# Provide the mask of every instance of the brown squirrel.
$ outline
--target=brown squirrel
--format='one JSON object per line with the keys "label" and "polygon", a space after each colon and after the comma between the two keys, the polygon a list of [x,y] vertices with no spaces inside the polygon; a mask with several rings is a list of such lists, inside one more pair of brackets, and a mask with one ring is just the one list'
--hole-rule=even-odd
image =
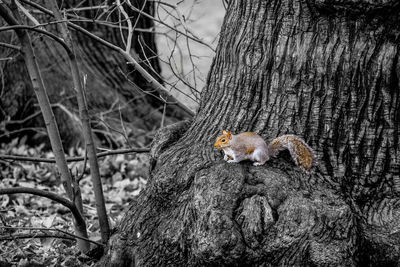
{"label": "brown squirrel", "polygon": [[224,151],[224,159],[229,163],[239,162],[247,159],[254,162],[253,165],[256,166],[262,165],[272,157],[276,157],[281,150],[288,149],[294,162],[306,173],[310,173],[312,167],[316,165],[315,152],[307,145],[303,139],[295,135],[283,135],[274,139],[267,145],[263,139],[258,134],[251,132],[245,132],[235,135],[231,134],[231,132],[224,130],[221,136],[217,137],[216,141],[214,145],[215,147]]}

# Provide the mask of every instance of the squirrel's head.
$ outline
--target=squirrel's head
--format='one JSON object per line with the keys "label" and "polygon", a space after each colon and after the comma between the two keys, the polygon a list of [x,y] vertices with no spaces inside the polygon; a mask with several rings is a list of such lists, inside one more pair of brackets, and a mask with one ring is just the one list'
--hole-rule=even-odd
{"label": "squirrel's head", "polygon": [[223,130],[222,135],[218,137],[217,137],[216,141],[214,145],[216,148],[220,149],[231,146],[230,145],[230,140],[232,139],[232,135],[230,131],[227,131]]}

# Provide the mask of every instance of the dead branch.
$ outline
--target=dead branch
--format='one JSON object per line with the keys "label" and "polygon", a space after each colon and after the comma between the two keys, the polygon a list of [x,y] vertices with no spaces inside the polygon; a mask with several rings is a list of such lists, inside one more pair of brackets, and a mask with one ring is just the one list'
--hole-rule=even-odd
{"label": "dead branch", "polygon": [[[64,230],[56,228],[33,227],[20,227],[4,226],[0,226],[0,228],[6,229],[19,230],[40,231],[44,233],[41,234],[46,235],[46,234],[50,236],[47,237],[52,237],[50,233],[44,232],[46,231],[56,231],[61,233],[65,235],[65,238],[66,239],[71,239],[73,240],[77,238],[80,239],[90,242],[99,246],[106,246],[103,244],[90,239],[75,235]],[[39,233],[38,233],[34,235],[36,236],[32,236],[32,238],[38,238]],[[4,236],[5,238],[8,236],[4,235],[0,237],[0,241]],[[11,240],[9,239],[2,239],[5,240]],[[43,236],[44,239],[47,236]],[[64,238],[64,237],[60,237],[60,238]],[[54,236],[54,237],[58,238],[55,236]],[[30,237],[25,237],[28,238]]]}
{"label": "dead branch", "polygon": [[0,235],[0,241],[12,240],[17,239],[24,239],[43,238],[57,238],[62,239],[75,240],[74,238],[70,236],[57,234],[53,233],[23,233],[19,234],[14,234],[4,235]]}
{"label": "dead branch", "polygon": [[[50,159],[35,157],[30,157],[15,155],[8,155],[0,154],[0,159],[10,160],[21,161],[40,162],[47,163],[56,163],[55,159]],[[151,150],[148,148],[130,148],[128,149],[123,149],[104,152],[98,153],[97,156],[99,158],[105,157],[111,155],[125,154],[132,153],[147,153]],[[66,162],[71,162],[84,161],[85,157],[83,156],[81,157],[70,157],[66,158]]]}

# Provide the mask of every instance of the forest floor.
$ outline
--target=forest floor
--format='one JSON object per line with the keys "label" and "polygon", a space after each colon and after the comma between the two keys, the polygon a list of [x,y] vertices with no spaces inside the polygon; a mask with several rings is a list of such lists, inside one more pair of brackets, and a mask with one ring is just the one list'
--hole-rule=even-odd
{"label": "forest floor", "polygon": [[[61,230],[72,233],[72,218],[67,208],[46,198],[27,194],[0,195],[0,266],[6,266],[5,262],[19,266],[30,266],[34,264],[40,264],[37,266],[91,266],[96,260],[77,252],[74,241],[55,238],[35,238],[35,235],[50,232],[40,230],[40,228],[52,229],[51,233],[57,233]],[[112,229],[121,218],[130,201],[139,195],[140,191],[145,187],[148,169],[148,154],[127,154],[110,156],[99,159],[99,163],[107,209]],[[60,183],[59,175],[54,164],[44,163],[0,161],[0,188],[23,187],[37,188],[55,193],[67,197]],[[89,167],[83,168],[84,161],[69,163],[70,169],[74,177],[82,177],[79,183],[83,201],[84,215],[86,219],[89,237],[92,241],[100,241],[99,228],[97,217],[93,190]],[[25,144],[25,138],[15,139],[9,144],[2,144],[0,148],[0,154],[15,155],[20,155],[29,157],[54,158],[54,153],[43,151],[44,144],[34,147],[30,147]],[[70,151],[68,156],[82,156],[84,152],[79,149],[74,152]],[[19,239],[20,235],[30,234],[30,238]]]}

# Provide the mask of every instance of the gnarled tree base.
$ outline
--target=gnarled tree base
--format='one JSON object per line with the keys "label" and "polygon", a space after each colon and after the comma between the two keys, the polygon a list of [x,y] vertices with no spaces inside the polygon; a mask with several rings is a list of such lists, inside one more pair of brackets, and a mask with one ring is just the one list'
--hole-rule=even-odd
{"label": "gnarled tree base", "polygon": [[131,207],[124,218],[115,235],[111,238],[108,253],[100,264],[104,266],[130,266],[133,262],[136,266],[227,265],[234,266],[319,265],[323,264],[338,265],[356,265],[357,233],[356,219],[348,204],[332,189],[326,187],[320,177],[304,175],[297,170],[291,171],[293,163],[280,158],[259,167],[253,167],[251,163],[229,164],[222,160],[222,155],[215,151],[210,143],[190,144],[183,138],[172,146],[165,147],[166,143],[172,145],[179,137],[179,130],[187,124],[181,123],[163,130],[162,135],[157,136],[152,149],[154,163],[149,186]]}

